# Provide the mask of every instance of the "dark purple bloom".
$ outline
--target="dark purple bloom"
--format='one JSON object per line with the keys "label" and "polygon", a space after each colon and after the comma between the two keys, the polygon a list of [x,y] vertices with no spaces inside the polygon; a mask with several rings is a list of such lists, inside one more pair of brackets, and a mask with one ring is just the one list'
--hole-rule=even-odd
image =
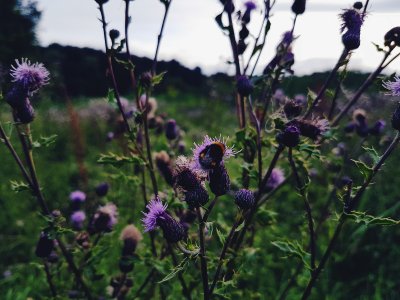
{"label": "dark purple bloom", "polygon": [[86,198],[86,194],[83,192],[79,190],[78,190],[71,192],[71,193],[69,197],[72,203],[73,202],[77,202],[81,203],[85,202]]}
{"label": "dark purple bloom", "polygon": [[248,24],[250,22],[251,18],[251,11],[255,9],[256,8],[256,4],[252,1],[248,1],[244,3],[246,4],[245,5],[246,9],[242,17],[242,22],[246,24]]}
{"label": "dark purple bloom", "polygon": [[179,133],[179,129],[177,125],[175,120],[171,119],[167,121],[165,127],[165,132],[167,139],[172,140],[176,139],[178,137]]}
{"label": "dark purple bloom", "polygon": [[44,67],[42,63],[32,63],[26,58],[22,58],[20,63],[20,60],[15,60],[17,66],[12,66],[9,74],[13,77],[12,81],[24,87],[29,93],[33,93],[49,82],[49,74],[48,70]]}
{"label": "dark purple bloom", "polygon": [[115,40],[120,36],[120,32],[119,31],[115,29],[111,29],[109,32],[109,36],[113,42],[113,44]]}
{"label": "dark purple bloom", "polygon": [[342,35],[342,41],[347,50],[354,50],[360,47],[360,31],[354,30],[348,30],[347,32]]}
{"label": "dark purple bloom", "polygon": [[347,50],[352,50],[357,49],[360,45],[360,34],[361,28],[363,21],[363,14],[358,11],[359,10],[353,9],[347,9],[339,16],[342,20],[341,33],[346,29],[348,30],[342,35],[342,41]]}
{"label": "dark purple bloom", "polygon": [[107,182],[103,182],[96,186],[95,190],[96,194],[100,197],[106,196],[108,192],[110,186]]}
{"label": "dark purple bloom", "polygon": [[185,153],[186,145],[185,143],[181,141],[182,142],[179,142],[178,146],[178,150],[179,154],[183,155]]}
{"label": "dark purple bloom", "polygon": [[230,187],[230,179],[224,164],[220,164],[215,168],[211,169],[209,172],[209,185],[211,190],[215,195],[216,196],[221,196],[225,194],[229,191]]}
{"label": "dark purple bloom", "polygon": [[148,212],[143,214],[146,216],[142,219],[144,227],[146,232],[154,230],[159,226],[163,230],[164,236],[168,242],[173,243],[177,242],[181,240],[185,237],[185,232],[184,228],[181,223],[177,221],[170,215],[166,212],[167,204],[163,205],[159,198],[154,198],[147,206]]}
{"label": "dark purple bloom", "polygon": [[109,203],[104,206],[102,206],[98,208],[93,217],[91,223],[91,228],[96,232],[111,232],[113,228],[118,221],[118,214],[116,205],[112,203]]}
{"label": "dark purple bloom", "polygon": [[354,3],[353,6],[354,9],[361,10],[363,7],[363,3],[360,1],[358,1]]}
{"label": "dark purple bloom", "polygon": [[184,193],[184,199],[187,203],[191,209],[196,208],[197,208],[204,205],[208,202],[209,198],[209,196],[205,188],[201,185],[198,186],[198,187],[192,190],[189,190]]}
{"label": "dark purple bloom", "polygon": [[294,2],[291,8],[293,12],[294,13],[298,15],[301,14],[303,14],[305,11],[306,4],[306,0],[294,0]]}
{"label": "dark purple bloom", "polygon": [[300,141],[300,131],[298,127],[294,125],[289,125],[281,132],[277,135],[276,140],[281,144],[288,147],[294,147],[298,145]]}
{"label": "dark purple bloom", "polygon": [[268,179],[266,186],[267,191],[271,191],[278,187],[285,179],[284,173],[282,169],[278,168],[273,168],[272,172],[269,178]]}
{"label": "dark purple bloom", "polygon": [[252,92],[254,88],[253,85],[249,79],[246,75],[242,75],[238,77],[237,80],[236,84],[238,92],[241,96],[245,97],[249,96]]}
{"label": "dark purple bloom", "polygon": [[45,258],[49,257],[54,248],[54,240],[50,237],[48,233],[43,231],[40,235],[39,240],[37,244],[35,252],[36,256],[40,257],[41,258]]}
{"label": "dark purple bloom", "polygon": [[86,218],[86,215],[84,211],[76,211],[71,215],[71,219],[70,219],[72,227],[77,230],[81,230],[83,228],[83,224]]}
{"label": "dark purple bloom", "polygon": [[249,190],[245,189],[241,189],[235,193],[235,202],[240,208],[244,210],[249,209],[253,207],[255,203],[255,197],[253,192]]}

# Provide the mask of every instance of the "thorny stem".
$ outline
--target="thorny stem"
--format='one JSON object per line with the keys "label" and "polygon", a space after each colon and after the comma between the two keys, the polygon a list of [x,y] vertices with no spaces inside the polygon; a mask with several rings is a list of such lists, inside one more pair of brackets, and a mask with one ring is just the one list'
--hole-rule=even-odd
{"label": "thorny stem", "polygon": [[107,24],[105,19],[105,15],[104,11],[103,4],[99,4],[99,8],[101,15],[101,19],[103,31],[103,35],[104,37],[106,50],[107,60],[108,67],[111,79],[115,97],[117,102],[117,105],[121,114],[126,128],[129,133],[132,134],[132,130],[127,119],[127,117],[124,111],[121,101],[119,92],[118,87],[115,76],[112,61],[112,54],[109,48],[108,49],[107,34]]}
{"label": "thorny stem", "polygon": [[212,294],[215,287],[219,279],[222,268],[223,263],[228,249],[230,245],[236,229],[239,225],[243,219],[241,216],[237,216],[236,219],[235,223],[233,224],[231,229],[225,242],[222,250],[220,254],[218,263],[216,271],[210,288],[209,294],[210,298],[212,298]]}
{"label": "thorny stem", "polygon": [[360,97],[368,87],[372,84],[375,79],[382,71],[382,70],[388,66],[388,64],[384,65],[384,64],[386,60],[389,56],[392,50],[392,48],[390,51],[386,52],[381,62],[376,70],[372,73],[369,76],[362,85],[357,91],[353,97],[347,104],[338,114],[334,119],[331,125],[332,127],[336,126],[353,105],[357,102]]}
{"label": "thorny stem", "polygon": [[305,188],[302,184],[292,155],[292,148],[288,148],[288,159],[292,169],[292,171],[296,181],[297,187],[303,199],[308,220],[308,225],[310,238],[310,242],[309,246],[310,250],[310,262],[311,270],[312,272],[315,268],[315,257],[316,247],[314,227],[314,222],[312,216],[312,212],[310,204],[308,200],[307,194],[305,190]]}
{"label": "thorny stem", "polygon": [[211,213],[211,212],[213,209],[218,199],[218,195],[217,197],[216,195],[210,204],[207,208],[202,220],[205,224],[207,222],[208,218]]}
{"label": "thorny stem", "polygon": [[49,285],[49,287],[51,291],[52,297],[55,298],[57,297],[57,293],[55,287],[53,283],[52,278],[49,267],[48,262],[44,260],[43,262],[44,268],[46,275],[46,279]]}
{"label": "thorny stem", "polygon": [[335,66],[330,73],[315,99],[313,101],[309,108],[306,112],[303,118],[304,119],[308,118],[321,99],[325,93],[325,92],[338,70],[349,53],[349,52],[350,51],[345,48],[344,48]]}
{"label": "thorny stem", "polygon": [[[341,213],[337,226],[328,246],[318,266],[313,273],[305,290],[301,299],[305,300],[309,297],[317,279],[325,265],[332,252],[342,228],[344,223],[346,219],[346,213]],[[368,177],[364,182],[360,188],[350,202],[350,210],[355,208],[365,191],[370,184],[372,180],[381,168],[383,164],[393,151],[400,141],[400,135],[398,131],[396,136],[392,142],[388,147],[375,166],[372,170]]]}
{"label": "thorny stem", "polygon": [[[47,206],[39,184],[35,168],[34,163],[32,152],[32,143],[29,125],[27,125],[26,129],[26,133],[22,133],[17,125],[17,127],[22,147],[28,167],[32,181],[34,190],[33,191],[41,207],[43,214],[52,218],[51,214]],[[74,260],[66,248],[61,238],[57,237],[56,239],[61,250],[70,268],[74,274],[77,281],[82,288],[85,294],[88,299],[92,299],[91,294],[88,288],[82,278],[82,274],[75,264]]]}
{"label": "thorny stem", "polygon": [[155,53],[153,61],[152,70],[152,74],[155,75],[156,73],[157,63],[157,59],[160,46],[164,29],[170,5],[172,0],[171,0],[164,2],[165,8],[165,10],[164,15],[161,27],[157,40],[157,44]]}
{"label": "thorny stem", "polygon": [[198,216],[199,228],[199,232],[200,252],[201,272],[203,284],[203,291],[204,295],[203,296],[204,300],[206,300],[210,299],[209,296],[209,289],[208,276],[206,254],[204,238],[204,232],[205,224],[203,221],[200,208],[196,208],[197,216]]}

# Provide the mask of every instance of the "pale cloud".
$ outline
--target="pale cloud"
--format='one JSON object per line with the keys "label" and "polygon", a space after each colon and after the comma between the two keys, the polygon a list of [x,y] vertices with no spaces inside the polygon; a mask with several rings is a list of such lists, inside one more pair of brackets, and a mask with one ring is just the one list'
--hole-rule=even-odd
{"label": "pale cloud", "polygon": [[[175,59],[187,66],[193,68],[197,66],[201,67],[204,73],[209,74],[219,71],[233,73],[233,68],[225,63],[232,58],[228,39],[219,29],[213,19],[222,9],[218,0],[173,0],[171,6],[160,51],[160,59]],[[342,50],[339,28],[340,22],[338,16],[342,8],[351,7],[353,1],[341,0],[334,1],[315,0],[307,2],[307,12],[303,15],[299,16],[295,32],[300,37],[295,41],[294,49],[296,62],[294,68],[297,74],[307,74],[317,71],[327,70],[333,66]],[[98,20],[99,14],[94,0],[39,0],[39,6],[44,12],[39,28],[39,42],[45,45],[55,42],[66,45],[103,49],[101,25]],[[362,45],[353,55],[352,68],[368,71],[373,69],[381,59],[371,42],[383,43],[383,36],[391,27],[400,26],[400,1],[395,0],[370,1],[371,10],[362,29]],[[132,10],[132,23],[130,33],[130,45],[135,55],[152,57],[163,13],[163,5],[157,0],[136,0],[131,2]],[[272,25],[267,41],[267,46],[261,58],[259,72],[271,58],[282,33],[290,28],[293,16],[290,11],[292,1],[279,0],[271,19]],[[109,28],[123,29],[124,0],[113,0],[105,5]],[[396,62],[391,69],[400,72],[400,63]],[[239,5],[245,1],[235,1]],[[255,29],[257,24],[252,24]]]}

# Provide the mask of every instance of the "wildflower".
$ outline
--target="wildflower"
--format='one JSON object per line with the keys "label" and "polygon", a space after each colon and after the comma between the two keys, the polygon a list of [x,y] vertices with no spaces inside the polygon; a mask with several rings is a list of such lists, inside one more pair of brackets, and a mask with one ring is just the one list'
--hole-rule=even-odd
{"label": "wildflower", "polygon": [[252,208],[255,204],[255,197],[253,192],[249,190],[245,189],[241,189],[235,193],[235,202],[240,208],[244,210]]}
{"label": "wildflower", "polygon": [[329,121],[325,119],[315,119],[309,120],[303,119],[301,120],[295,120],[294,122],[298,127],[300,131],[301,135],[310,138],[314,140],[318,139],[319,137],[329,130]]}
{"label": "wildflower", "polygon": [[358,11],[359,10],[353,9],[345,9],[343,13],[339,15],[342,20],[341,33],[346,29],[347,30],[342,36],[342,41],[347,50],[352,50],[357,49],[360,45],[360,34],[361,28],[363,21],[363,14]]}
{"label": "wildflower", "polygon": [[[389,90],[389,94],[393,96],[400,96],[400,77],[396,76],[394,77],[394,81],[387,81],[383,83],[383,87]],[[400,27],[399,28],[400,30]]]}
{"label": "wildflower", "polygon": [[276,136],[276,140],[282,145],[289,147],[294,147],[298,145],[300,141],[300,131],[298,127],[294,125],[289,125],[285,127],[285,129]]}
{"label": "wildflower", "polygon": [[393,129],[398,130],[400,131],[400,102],[397,107],[392,116],[391,122]]}
{"label": "wildflower", "polygon": [[285,179],[284,173],[283,170],[277,167],[278,168],[273,168],[272,172],[269,178],[268,179],[266,186],[266,190],[269,191],[271,191],[278,187]]}
{"label": "wildflower", "polygon": [[92,220],[91,225],[91,229],[92,229],[96,232],[110,232],[118,221],[117,216],[118,218],[118,214],[116,205],[112,203],[109,203],[104,206],[99,207],[95,213]]}
{"label": "wildflower", "polygon": [[45,258],[49,257],[54,248],[54,241],[49,235],[47,232],[42,231],[40,235],[39,241],[38,241],[35,252],[36,256],[40,257],[41,258]]}
{"label": "wildflower", "polygon": [[246,75],[242,75],[238,77],[237,80],[236,84],[238,92],[241,96],[245,97],[249,96],[252,92],[253,90],[253,86],[251,82],[247,76]]}
{"label": "wildflower", "polygon": [[95,190],[96,194],[100,197],[106,196],[110,187],[110,186],[107,182],[103,182],[96,186]]}
{"label": "wildflower", "polygon": [[246,24],[248,24],[250,22],[251,18],[251,10],[252,12],[255,8],[256,10],[256,4],[252,1],[248,1],[244,3],[246,4],[245,5],[246,9],[242,17],[242,22]]}
{"label": "wildflower", "polygon": [[370,128],[369,129],[369,133],[372,135],[378,136],[378,135],[382,134],[383,131],[386,125],[386,122],[383,120],[379,120]]}
{"label": "wildflower", "polygon": [[363,3],[359,1],[358,1],[354,3],[353,6],[354,9],[361,10],[363,6]]}
{"label": "wildflower", "polygon": [[397,46],[400,46],[400,27],[394,27],[385,34],[384,39],[384,45],[389,47],[393,48]]}
{"label": "wildflower", "polygon": [[140,82],[142,86],[146,89],[150,89],[152,85],[153,76],[152,76],[151,72],[143,72],[140,78]]}
{"label": "wildflower", "polygon": [[111,39],[113,44],[114,44],[116,39],[120,36],[120,32],[119,31],[115,29],[111,29],[109,32],[109,36]]}
{"label": "wildflower", "polygon": [[185,192],[184,193],[184,199],[188,204],[191,209],[199,207],[205,205],[209,200],[209,196],[205,188],[201,185],[196,188]]}
{"label": "wildflower", "polygon": [[86,198],[86,194],[83,192],[79,190],[77,190],[70,193],[69,197],[72,203],[73,202],[79,202],[81,203],[85,202]]}
{"label": "wildflower", "polygon": [[296,117],[300,115],[302,111],[302,105],[297,103],[295,100],[290,100],[286,102],[283,109],[285,114],[288,119],[291,119]]}
{"label": "wildflower", "polygon": [[157,153],[155,157],[156,166],[167,183],[172,186],[174,182],[173,173],[173,172],[171,168],[171,161],[169,156],[167,152],[163,151],[162,151],[158,153]]}
{"label": "wildflower", "polygon": [[215,168],[211,169],[209,172],[209,183],[211,191],[216,195],[214,196],[221,196],[225,194],[229,191],[230,187],[230,181],[229,176],[225,167],[224,164],[220,164]]}
{"label": "wildflower", "polygon": [[177,242],[183,239],[185,235],[184,229],[182,225],[177,221],[166,211],[167,207],[167,204],[163,204],[160,199],[157,197],[151,200],[147,206],[148,212],[143,214],[145,216],[142,220],[146,232],[155,230],[159,226],[163,230],[164,236],[168,242],[173,243]]}
{"label": "wildflower", "polygon": [[173,140],[177,138],[179,134],[179,129],[177,125],[175,120],[171,119],[167,121],[165,127],[165,133],[168,140]]}
{"label": "wildflower", "polygon": [[217,138],[211,138],[206,135],[202,144],[199,145],[195,144],[195,148],[193,150],[194,163],[194,167],[201,170],[209,170],[217,166],[224,160],[235,155],[237,153],[231,147],[227,147],[225,139]]}
{"label": "wildflower", "polygon": [[296,15],[303,14],[305,12],[306,2],[306,0],[294,0],[294,2],[291,8],[294,14],[295,13]]}
{"label": "wildflower", "polygon": [[135,226],[131,224],[132,225],[127,225],[123,230],[120,237],[124,244],[123,248],[122,255],[131,255],[136,250],[137,244],[143,239],[142,235],[139,230]]}
{"label": "wildflower", "polygon": [[29,93],[33,93],[37,91],[44,85],[48,84],[49,80],[49,74],[48,70],[44,67],[42,63],[32,63],[26,58],[22,58],[21,61],[15,60],[17,66],[12,66],[10,72],[11,77],[13,82],[27,90]]}
{"label": "wildflower", "polygon": [[71,215],[71,219],[70,220],[73,228],[77,230],[81,230],[83,227],[83,222],[85,221],[86,217],[86,215],[84,211],[76,211]]}

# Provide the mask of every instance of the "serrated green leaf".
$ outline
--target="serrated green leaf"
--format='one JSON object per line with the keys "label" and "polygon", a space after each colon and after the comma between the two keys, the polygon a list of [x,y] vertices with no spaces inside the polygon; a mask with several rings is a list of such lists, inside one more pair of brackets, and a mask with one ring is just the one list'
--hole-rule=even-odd
{"label": "serrated green leaf", "polygon": [[363,175],[365,179],[369,177],[371,175],[373,168],[372,168],[365,163],[359,160],[357,160],[351,159],[356,165],[361,174]]}
{"label": "serrated green leaf", "polygon": [[154,78],[153,76],[151,81],[152,85],[153,86],[154,86],[158,84],[162,81],[164,76],[167,72],[165,70],[164,72],[160,72],[162,73],[155,75]]}
{"label": "serrated green leaf", "polygon": [[168,281],[176,276],[177,274],[185,269],[187,265],[188,259],[186,256],[176,267],[172,269],[172,271],[168,274],[160,281],[157,283],[162,283]]}
{"label": "serrated green leaf", "polygon": [[395,220],[390,218],[384,217],[377,217],[370,215],[366,214],[365,212],[353,211],[349,214],[346,215],[355,221],[354,222],[358,223],[362,223],[367,226],[370,225],[374,225],[389,226],[398,225],[400,224],[400,220]]}
{"label": "serrated green leaf", "polygon": [[310,254],[304,250],[300,244],[296,241],[292,242],[293,241],[275,241],[270,243],[272,243],[272,244],[285,253],[289,256],[293,255],[299,257],[302,261],[306,267],[310,269],[310,267],[308,263],[308,261],[310,258]]}
{"label": "serrated green leaf", "polygon": [[316,98],[318,96],[310,89],[308,89],[307,98],[307,109],[309,109]]}
{"label": "serrated green leaf", "polygon": [[34,141],[32,142],[32,146],[33,148],[48,147],[56,142],[56,140],[58,136],[59,135],[56,134],[46,137],[41,136],[39,141]]}
{"label": "serrated green leaf", "polygon": [[226,238],[222,232],[217,228],[216,229],[217,235],[221,244],[224,245]]}
{"label": "serrated green leaf", "polygon": [[239,232],[240,231],[244,228],[245,222],[242,222],[235,230],[235,232]]}
{"label": "serrated green leaf", "polygon": [[144,165],[144,161],[140,158],[136,156],[133,155],[128,157],[129,156],[118,155],[114,153],[111,152],[107,154],[101,154],[99,159],[97,161],[98,163],[103,164],[108,164],[112,165],[116,167],[121,167],[125,164],[137,164]]}
{"label": "serrated green leaf", "polygon": [[129,60],[121,60],[116,57],[114,57],[114,59],[117,63],[122,65],[125,69],[130,70],[134,70],[135,68],[134,64]]}
{"label": "serrated green leaf", "polygon": [[29,185],[23,182],[20,182],[11,180],[10,182],[11,184],[11,189],[15,192],[17,193],[25,191],[29,191],[30,189]]}

